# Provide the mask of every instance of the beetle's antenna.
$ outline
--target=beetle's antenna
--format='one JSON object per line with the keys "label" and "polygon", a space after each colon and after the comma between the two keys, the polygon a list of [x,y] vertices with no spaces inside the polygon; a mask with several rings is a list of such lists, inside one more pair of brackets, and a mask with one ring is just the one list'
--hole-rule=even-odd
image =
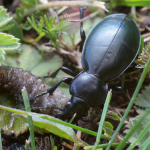
{"label": "beetle's antenna", "polygon": [[45,92],[43,92],[37,95],[30,99],[30,101],[32,101],[36,98],[41,96],[48,93],[47,92],[46,90]]}

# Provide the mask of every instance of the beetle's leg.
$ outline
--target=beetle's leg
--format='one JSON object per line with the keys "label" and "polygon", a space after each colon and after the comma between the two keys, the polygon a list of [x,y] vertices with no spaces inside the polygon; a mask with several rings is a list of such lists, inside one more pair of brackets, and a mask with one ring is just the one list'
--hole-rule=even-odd
{"label": "beetle's leg", "polygon": [[[128,98],[126,93],[125,93],[124,89],[121,88],[123,87],[117,86],[116,85],[117,90],[120,90],[121,92],[121,94],[122,92],[128,102],[130,102],[129,98]],[[142,109],[146,109],[150,107],[146,107],[138,105],[134,103],[133,102],[133,106],[137,106],[135,107]]]}
{"label": "beetle's leg", "polygon": [[[85,33],[83,29],[83,22],[81,22],[80,25],[80,35],[83,43],[83,45],[86,38]],[[83,19],[84,11],[86,8],[87,7],[81,7],[80,10],[80,19]]]}
{"label": "beetle's leg", "polygon": [[85,119],[86,118],[82,118],[80,119],[84,122],[92,123],[93,124],[97,124],[95,125],[99,126],[99,124],[93,121]]}
{"label": "beetle's leg", "polygon": [[63,82],[69,85],[70,85],[72,80],[74,79],[67,77],[65,78],[64,78],[56,84],[50,88],[46,90],[46,91],[41,93],[37,95],[32,99],[30,100],[32,100],[38,97],[48,93],[51,95],[53,94],[53,93],[59,85]]}
{"label": "beetle's leg", "polygon": [[59,68],[50,75],[46,76],[41,76],[37,78],[55,78],[60,70],[64,72],[69,75],[70,75],[74,77],[76,76],[76,72],[75,74],[73,71],[66,67],[63,66]]}
{"label": "beetle's leg", "polygon": [[63,82],[69,85],[70,85],[73,79],[68,77],[64,78],[52,87],[49,89],[47,89],[47,94],[48,92],[51,96],[53,93],[59,85]]}

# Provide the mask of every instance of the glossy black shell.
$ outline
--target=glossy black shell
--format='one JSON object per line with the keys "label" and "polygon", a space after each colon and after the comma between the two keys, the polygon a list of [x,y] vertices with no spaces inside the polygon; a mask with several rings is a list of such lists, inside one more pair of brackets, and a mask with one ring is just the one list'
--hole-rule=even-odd
{"label": "glossy black shell", "polygon": [[129,18],[124,14],[113,14],[105,18],[95,25],[87,37],[83,47],[82,58],[82,65],[85,71],[96,76],[101,80],[104,82],[107,82],[116,78],[122,74],[125,71],[135,58],[138,52],[140,45],[140,32],[136,24],[133,19]]}
{"label": "glossy black shell", "polygon": [[87,102],[91,107],[94,107],[99,106],[104,103],[107,95],[108,89],[108,88],[107,84],[102,83],[98,78],[91,74],[89,74],[86,72],[82,72],[76,76],[72,82],[70,88],[70,94],[72,95],[80,98]]}

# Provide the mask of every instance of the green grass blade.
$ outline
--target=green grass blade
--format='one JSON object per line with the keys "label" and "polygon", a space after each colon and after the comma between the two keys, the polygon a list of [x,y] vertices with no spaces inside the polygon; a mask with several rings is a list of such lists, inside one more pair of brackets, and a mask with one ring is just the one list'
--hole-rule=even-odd
{"label": "green grass blade", "polygon": [[112,144],[115,139],[115,138],[120,130],[122,126],[123,125],[126,118],[133,104],[136,97],[137,97],[137,93],[138,94],[140,89],[142,85],[146,75],[149,68],[150,62],[150,56],[149,58],[145,68],[144,69],[140,79],[134,93],[130,102],[123,117],[122,118],[122,119],[117,128],[113,136],[112,135],[112,139],[111,139],[109,144],[106,150],[109,150]]}
{"label": "green grass blade", "polygon": [[104,107],[101,118],[99,127],[97,135],[96,141],[92,149],[92,150],[96,150],[97,147],[100,141],[103,128],[103,126],[106,116],[109,104],[111,99],[111,94],[112,96],[111,90],[110,90],[107,95],[107,96]]}
{"label": "green grass blade", "polygon": [[[32,120],[32,116],[27,116],[28,120],[30,134],[31,140],[32,149],[35,150],[35,142],[34,133],[34,129]],[[30,107],[28,95],[25,87],[23,87],[22,92],[22,94],[24,102],[25,108],[27,112],[31,112],[31,108]]]}
{"label": "green grass blade", "polygon": [[141,53],[144,47],[144,37],[141,36],[141,41],[139,53]]}
{"label": "green grass blade", "polygon": [[147,139],[138,150],[148,150],[150,147],[150,137],[148,138]]}
{"label": "green grass blade", "polygon": [[150,5],[150,1],[148,0],[113,0],[112,3],[113,6],[144,6],[149,7]]}
{"label": "green grass blade", "polygon": [[[22,115],[33,116],[31,115],[35,116],[35,114],[36,114],[37,117],[46,119],[60,124],[70,127],[74,129],[79,130],[88,134],[95,136],[97,136],[97,133],[93,131],[83,128],[80,127],[66,122],[59,120],[53,117],[47,115],[41,114],[29,112],[27,112],[20,110],[15,109],[8,107],[0,105],[0,109],[15,113],[22,114]],[[106,139],[110,139],[104,135],[101,135],[101,138]]]}
{"label": "green grass blade", "polygon": [[52,136],[53,135],[50,135],[51,147],[52,150],[54,149],[55,145],[54,140]]}
{"label": "green grass blade", "polygon": [[29,144],[30,144],[29,140],[26,140],[25,143],[25,150],[29,150]]}
{"label": "green grass blade", "polygon": [[127,150],[131,150],[135,147],[137,142],[141,140],[139,139],[142,139],[149,130],[150,128],[150,123],[148,124],[147,125],[142,131],[134,142],[129,146]]}
{"label": "green grass blade", "polygon": [[140,124],[150,112],[150,108],[148,108],[140,118],[135,124],[133,127],[125,137],[123,140],[124,141],[121,141],[117,148],[114,150],[118,150],[123,149],[123,148],[126,144],[126,143],[130,137],[135,131]]}
{"label": "green grass blade", "polygon": [[[109,143],[107,144],[101,144],[96,147],[98,148],[106,148],[107,147]],[[90,150],[94,147],[92,146],[87,146],[83,148],[86,150]],[[120,144],[118,143],[114,143],[113,142],[112,147],[118,146]]]}

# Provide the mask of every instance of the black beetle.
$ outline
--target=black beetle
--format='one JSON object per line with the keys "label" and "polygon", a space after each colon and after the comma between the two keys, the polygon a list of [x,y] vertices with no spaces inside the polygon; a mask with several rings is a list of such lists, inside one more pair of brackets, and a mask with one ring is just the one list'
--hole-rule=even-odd
{"label": "black beetle", "polygon": [[[114,14],[106,17],[96,24],[91,30],[86,39],[85,39],[84,32],[82,28],[82,22],[81,25],[81,36],[83,41],[85,40],[83,47],[82,56],[82,64],[84,71],[80,72],[76,77],[68,68],[62,67],[56,70],[50,77],[55,77],[59,70],[61,70],[69,74],[74,76],[74,79],[70,78],[65,78],[49,89],[47,91],[35,96],[35,98],[49,92],[51,95],[59,85],[64,82],[70,85],[70,93],[72,96],[70,100],[66,104],[64,110],[61,115],[62,119],[71,118],[76,112],[77,114],[76,118],[79,119],[87,115],[87,112],[90,107],[95,107],[99,106],[105,102],[106,97],[108,90],[107,82],[117,78],[127,69],[134,60],[138,53],[140,45],[140,32],[137,25],[133,19],[127,18],[127,14]],[[82,12],[80,17],[83,16]],[[44,77],[49,77],[48,75]]]}

